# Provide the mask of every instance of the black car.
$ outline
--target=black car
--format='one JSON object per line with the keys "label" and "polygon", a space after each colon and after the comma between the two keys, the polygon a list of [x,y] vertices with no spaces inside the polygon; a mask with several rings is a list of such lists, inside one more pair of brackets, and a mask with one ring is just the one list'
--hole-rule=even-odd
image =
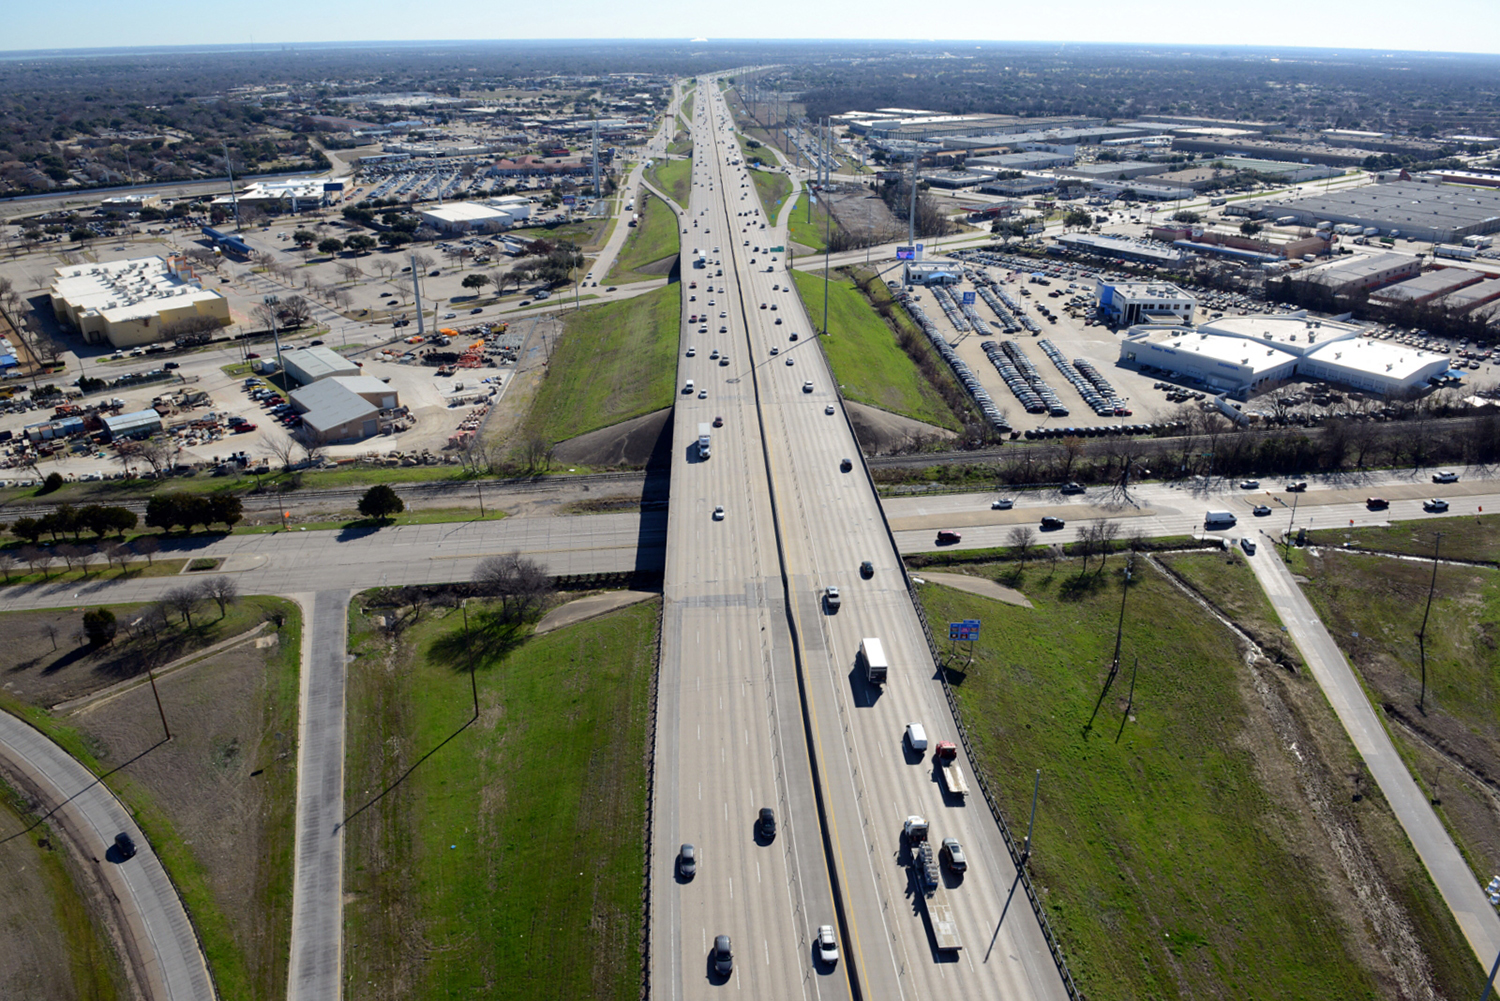
{"label": "black car", "polygon": [[726,977],[732,973],[733,964],[730,935],[716,935],[713,953],[714,972],[719,976]]}
{"label": "black car", "polygon": [[761,836],[768,840],[774,839],[776,832],[776,822],[773,808],[766,807],[759,810],[758,831]]}
{"label": "black car", "polygon": [[321,346],[324,344],[324,340],[316,339],[309,342],[309,347]]}
{"label": "black car", "polygon": [[118,833],[114,840],[115,846],[119,853],[122,859],[130,859],[136,854],[137,850],[135,843],[129,834],[125,832]]}
{"label": "black car", "polygon": [[860,570],[861,575],[866,578],[872,577],[874,572],[874,567],[872,561],[866,560],[861,563]]}
{"label": "black car", "polygon": [[696,874],[696,850],[694,845],[685,842],[680,848],[678,859],[678,872],[684,880],[691,880]]}

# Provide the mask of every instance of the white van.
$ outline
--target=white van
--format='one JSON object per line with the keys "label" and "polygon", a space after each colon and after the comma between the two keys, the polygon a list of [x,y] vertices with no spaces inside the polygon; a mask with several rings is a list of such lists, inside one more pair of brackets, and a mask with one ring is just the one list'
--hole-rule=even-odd
{"label": "white van", "polygon": [[905,733],[906,739],[913,751],[922,754],[927,749],[928,743],[924,727],[919,722],[912,722],[907,725]]}
{"label": "white van", "polygon": [[1237,522],[1237,518],[1232,512],[1225,510],[1208,510],[1205,516],[1205,527],[1213,527],[1234,526]]}
{"label": "white van", "polygon": [[695,388],[694,380],[688,378],[685,382],[682,392],[686,394],[691,394]]}

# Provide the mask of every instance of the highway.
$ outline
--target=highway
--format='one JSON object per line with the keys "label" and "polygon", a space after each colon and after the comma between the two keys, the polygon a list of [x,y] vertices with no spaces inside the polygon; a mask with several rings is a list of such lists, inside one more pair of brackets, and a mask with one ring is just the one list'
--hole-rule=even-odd
{"label": "highway", "polygon": [[[705,997],[718,987],[706,964],[714,935],[731,934],[737,955],[732,985],[757,997],[1061,998],[1065,991],[1029,907],[1006,905],[1016,876],[999,831],[985,807],[945,801],[930,760],[907,756],[900,739],[907,721],[924,721],[935,739],[954,736],[952,722],[873,489],[800,301],[785,285],[785,230],[765,222],[731,134],[721,96],[708,80],[695,103],[693,188],[681,239],[704,252],[708,267],[683,270],[684,314],[709,312],[708,333],[685,323],[678,383],[695,382],[676,404],[672,501],[668,515],[663,648],[653,851],[652,990],[659,998]],[[903,865],[900,824],[912,812],[928,817],[935,837],[957,836],[968,852],[971,871],[949,891],[964,948],[957,956],[937,953]],[[884,690],[868,686],[855,671],[855,653],[864,635],[883,639],[893,670]],[[835,973],[813,963],[810,933],[824,922],[837,926],[843,959]],[[700,874],[690,883],[676,883],[671,864],[681,841],[698,846]],[[769,846],[754,839],[751,827],[760,806],[775,806],[782,828]],[[723,416],[707,461],[696,454],[697,424]],[[827,584],[841,588],[844,607],[830,615],[820,599]],[[726,366],[708,357],[716,349],[730,357]],[[875,566],[867,580],[858,571],[864,559]]]}

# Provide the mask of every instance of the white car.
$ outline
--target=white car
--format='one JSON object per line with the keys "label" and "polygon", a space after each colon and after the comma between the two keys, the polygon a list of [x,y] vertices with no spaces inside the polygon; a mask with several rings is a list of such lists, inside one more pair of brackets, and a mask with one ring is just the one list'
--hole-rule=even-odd
{"label": "white car", "polygon": [[830,966],[836,965],[839,957],[835,934],[831,925],[821,925],[817,930],[816,942],[818,958],[823,963]]}
{"label": "white car", "polygon": [[1013,508],[1014,500],[1009,498],[1002,498],[992,501],[992,510],[1008,510]]}
{"label": "white car", "polygon": [[825,407],[825,415],[833,415],[837,412],[835,408],[831,403]]}
{"label": "white car", "polygon": [[714,520],[723,520],[725,516],[725,512],[724,507],[721,505],[715,507],[713,514]]}

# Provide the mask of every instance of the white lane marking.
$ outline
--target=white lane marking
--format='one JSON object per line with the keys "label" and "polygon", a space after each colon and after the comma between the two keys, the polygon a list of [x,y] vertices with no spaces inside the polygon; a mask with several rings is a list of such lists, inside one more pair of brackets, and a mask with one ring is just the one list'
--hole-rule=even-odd
{"label": "white lane marking", "polygon": [[729,890],[729,896],[732,901],[733,898],[733,881],[731,876],[728,880]]}
{"label": "white lane marking", "polygon": [[758,860],[756,865],[757,871],[757,879],[758,883],[763,882],[759,861]]}

